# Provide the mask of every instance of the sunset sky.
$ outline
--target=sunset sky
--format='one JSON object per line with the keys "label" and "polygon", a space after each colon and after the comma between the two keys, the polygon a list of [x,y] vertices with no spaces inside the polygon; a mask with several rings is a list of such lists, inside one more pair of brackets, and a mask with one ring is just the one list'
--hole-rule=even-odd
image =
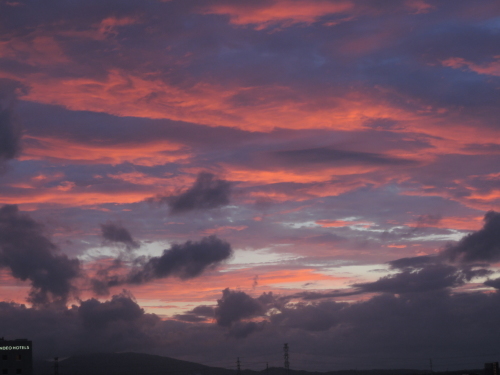
{"label": "sunset sky", "polygon": [[49,0],[0,0],[0,337],[33,339],[35,358],[63,357],[98,351],[133,351],[157,354],[233,369],[239,356],[245,369],[282,365],[282,346],[288,342],[292,369],[428,368],[432,357],[435,370],[482,367],[484,362],[500,360],[500,3],[496,0]]}

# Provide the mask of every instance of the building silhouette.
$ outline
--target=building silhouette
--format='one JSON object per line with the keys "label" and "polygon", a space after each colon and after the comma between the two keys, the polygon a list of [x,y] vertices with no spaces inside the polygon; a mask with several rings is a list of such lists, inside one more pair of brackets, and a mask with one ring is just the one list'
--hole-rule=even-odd
{"label": "building silhouette", "polygon": [[0,340],[0,375],[17,375],[15,374],[29,375],[33,375],[32,350],[32,342],[26,339],[6,340],[2,337]]}
{"label": "building silhouette", "polygon": [[499,366],[499,362],[494,362],[490,363],[485,363],[485,375],[500,375]]}

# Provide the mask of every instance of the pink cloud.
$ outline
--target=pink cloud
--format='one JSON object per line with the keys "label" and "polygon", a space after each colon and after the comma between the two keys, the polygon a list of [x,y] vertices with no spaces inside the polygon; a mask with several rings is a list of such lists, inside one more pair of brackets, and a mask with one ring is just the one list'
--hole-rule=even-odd
{"label": "pink cloud", "polygon": [[347,12],[353,8],[353,4],[348,1],[341,1],[333,2],[321,0],[310,1],[298,0],[289,1],[283,0],[272,0],[259,5],[255,4],[248,5],[235,3],[213,5],[202,10],[202,14],[212,14],[229,15],[231,23],[237,25],[255,25],[255,29],[262,29],[274,25],[278,25],[282,27],[288,27],[292,25],[301,23],[310,24],[315,22],[322,17],[333,14]]}

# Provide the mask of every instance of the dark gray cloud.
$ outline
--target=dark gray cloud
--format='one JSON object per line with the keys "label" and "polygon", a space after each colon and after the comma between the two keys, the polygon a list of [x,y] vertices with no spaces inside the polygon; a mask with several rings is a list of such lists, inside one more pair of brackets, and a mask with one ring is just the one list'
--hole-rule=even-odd
{"label": "dark gray cloud", "polygon": [[294,294],[282,297],[280,298],[284,301],[288,301],[288,300],[297,298],[302,300],[309,301],[323,299],[327,298],[344,297],[355,295],[362,293],[357,289],[351,289],[347,291],[338,290],[334,290],[326,292],[312,292],[307,291],[305,292],[301,292]]}
{"label": "dark gray cloud", "polygon": [[474,273],[466,273],[454,266],[443,264],[436,264],[432,265],[427,265],[419,269],[412,269],[406,268],[402,271],[394,275],[389,275],[381,278],[375,282],[354,284],[353,286],[357,288],[364,293],[391,293],[396,294],[422,292],[426,292],[455,287],[462,285],[472,277],[477,275]]}
{"label": "dark gray cloud", "polygon": [[204,238],[198,242],[187,241],[185,244],[173,244],[170,249],[164,251],[162,255],[158,257],[151,257],[141,266],[133,270],[127,278],[127,282],[135,284],[140,284],[151,280],[173,276],[183,279],[190,279],[198,276],[207,269],[212,269],[225,260],[231,257],[232,251],[230,244],[214,236]]}
{"label": "dark gray cloud", "polygon": [[466,265],[459,267],[446,263],[444,258],[439,256],[423,256],[407,258],[403,258],[388,262],[391,269],[399,271],[396,273],[379,278],[376,282],[352,284],[352,288],[345,290],[335,290],[327,292],[303,292],[283,297],[285,301],[294,298],[298,298],[305,301],[343,297],[366,293],[387,293],[394,294],[421,293],[447,289],[461,286],[475,278],[491,275],[493,271],[484,268],[480,268],[480,264]]}
{"label": "dark gray cloud", "polygon": [[99,268],[96,273],[96,277],[89,279],[90,286],[92,290],[96,295],[101,296],[105,296],[109,294],[109,288],[111,287],[120,285],[122,283],[120,275],[114,274],[114,272],[120,272],[125,266],[122,259],[118,258],[113,260],[112,264],[105,266]]}
{"label": "dark gray cloud", "polygon": [[140,244],[132,238],[132,236],[128,230],[120,224],[111,222],[109,222],[100,225],[103,238],[108,241],[121,243],[125,245],[130,249],[139,248]]}
{"label": "dark gray cloud", "polygon": [[43,231],[43,227],[28,215],[20,213],[16,205],[5,205],[0,210],[0,267],[9,269],[13,277],[31,282],[32,288],[28,299],[35,304],[46,304],[53,301],[65,302],[73,290],[72,281],[80,275],[80,262],[76,259],[70,259],[64,254],[57,254],[58,247],[49,240]]}
{"label": "dark gray cloud", "polygon": [[418,228],[430,226],[434,226],[438,224],[441,221],[442,217],[440,214],[424,214],[426,215],[421,215],[417,218],[416,223],[416,227]]}
{"label": "dark gray cloud", "polygon": [[208,321],[206,317],[198,316],[195,314],[185,313],[187,314],[175,314],[173,317],[176,319],[181,321],[195,323],[204,322]]}
{"label": "dark gray cloud", "polygon": [[231,185],[227,180],[216,179],[213,174],[205,172],[200,172],[193,186],[178,195],[170,196],[159,196],[149,200],[168,204],[173,214],[196,210],[203,210],[217,208],[229,204],[231,192]]}
{"label": "dark gray cloud", "polygon": [[[383,277],[372,283],[365,283],[353,285],[361,292],[404,293],[438,290],[460,286],[474,278],[488,276],[493,271],[483,268],[476,268],[500,260],[500,214],[490,211],[485,214],[483,228],[467,235],[455,244],[451,244],[435,256],[423,256],[407,258],[403,258],[388,262],[391,268],[399,270],[399,273]],[[432,216],[431,225],[436,220]],[[429,224],[429,220],[425,220],[425,225]],[[485,283],[494,283],[494,281],[488,281]]]}
{"label": "dark gray cloud", "polygon": [[439,263],[440,260],[434,256],[420,256],[416,257],[401,258],[393,261],[388,262],[388,263],[392,269],[420,268],[426,265],[431,264]]}
{"label": "dark gray cloud", "polygon": [[[403,293],[426,292],[457,287],[466,283],[475,278],[488,276],[494,272],[484,268],[485,264],[476,262],[483,259],[476,258],[469,264],[462,264],[456,265],[448,263],[450,259],[453,261],[457,259],[449,254],[452,245],[446,249],[435,256],[423,256],[403,258],[388,262],[391,269],[399,270],[396,274],[385,276],[374,282],[370,283],[362,283],[353,285],[361,293],[370,293],[370,292],[398,294]],[[486,229],[484,228],[463,238],[456,246],[461,246],[462,249],[468,249],[475,244],[469,240],[467,244],[462,243],[470,237],[479,234],[479,239],[482,239],[485,235],[481,233]],[[494,213],[489,213],[485,217],[489,217]]]}
{"label": "dark gray cloud", "polygon": [[0,328],[5,338],[29,337],[34,343],[34,356],[39,359],[57,356],[66,356],[87,353],[132,350],[141,350],[155,346],[160,340],[154,331],[161,321],[156,315],[145,313],[129,293],[124,292],[103,302],[93,299],[82,301],[79,305],[38,308],[30,308],[14,303],[0,302]]}
{"label": "dark gray cloud", "polygon": [[209,319],[213,319],[215,315],[215,308],[211,306],[200,305],[189,311],[183,314],[174,315],[174,318],[180,320],[187,322],[203,322]]}
{"label": "dark gray cloud", "polygon": [[201,305],[196,307],[192,310],[189,312],[200,316],[209,317],[214,317],[215,313],[214,307],[205,305]]}
{"label": "dark gray cloud", "polygon": [[326,331],[331,327],[340,323],[341,320],[339,314],[343,310],[348,308],[350,304],[326,301],[315,304],[310,304],[300,303],[293,306],[281,308],[279,314],[271,315],[271,322],[280,326],[285,326],[289,328],[299,328],[308,331]]}
{"label": "dark gray cloud", "polygon": [[169,277],[177,277],[184,280],[196,277],[200,275],[208,269],[213,269],[222,262],[228,259],[232,256],[232,250],[230,244],[214,236],[204,237],[199,242],[188,241],[183,244],[173,244],[170,249],[164,250],[161,256],[148,258],[142,257],[137,258],[133,261],[134,267],[125,275],[112,273],[113,270],[123,270],[124,266],[122,262],[115,263],[110,267],[98,271],[96,277],[90,280],[94,292],[100,295],[105,295],[109,293],[109,288],[120,285],[129,284],[143,284],[155,279],[159,279]]}
{"label": "dark gray cloud", "polygon": [[[483,228],[467,235],[455,244],[451,244],[435,256],[423,256],[407,258],[403,258],[388,262],[391,268],[399,270],[396,274],[383,277],[373,283],[363,283],[352,285],[361,293],[368,293],[372,292],[397,294],[403,293],[426,292],[456,287],[462,285],[475,278],[488,276],[494,272],[484,268],[476,268],[500,260],[500,214],[490,211],[485,214]],[[417,222],[417,226],[433,225],[440,220],[440,216],[427,216]],[[496,281],[487,281],[485,285],[494,286]]]}
{"label": "dark gray cloud", "polygon": [[263,294],[255,299],[243,291],[236,291],[226,288],[222,293],[222,298],[217,301],[217,306],[214,311],[216,320],[219,326],[229,328],[228,335],[237,338],[243,338],[254,332],[264,328],[264,322],[246,322],[241,320],[262,316],[272,307],[278,303],[272,292]]}
{"label": "dark gray cloud", "polygon": [[450,245],[442,252],[442,256],[454,262],[472,263],[475,262],[495,262],[500,260],[500,213],[493,211],[488,211],[484,217],[484,224],[483,228],[464,237],[456,244]]}
{"label": "dark gray cloud", "polygon": [[374,282],[353,284],[351,289],[345,290],[337,290],[326,292],[303,292],[284,297],[285,299],[295,298],[299,298],[305,301],[343,297],[367,293],[384,293],[395,294],[422,293],[448,289],[460,286],[473,279],[479,277],[483,277],[492,274],[491,270],[482,268],[464,267],[460,268],[437,261],[438,257],[417,257],[413,258],[405,258],[390,262],[391,268],[398,269],[398,273],[382,277]]}
{"label": "dark gray cloud", "polygon": [[0,160],[8,160],[14,158],[18,153],[20,149],[20,132],[15,119],[12,108],[0,108]]}
{"label": "dark gray cloud", "polygon": [[6,79],[0,79],[0,162],[12,159],[19,154],[21,147],[21,129],[16,115],[14,112],[14,107],[17,95],[16,91],[23,89],[23,86],[14,81]]}
{"label": "dark gray cloud", "polygon": [[386,156],[381,154],[358,151],[353,151],[343,150],[326,147],[294,150],[273,152],[272,155],[278,159],[290,164],[358,164],[381,165],[390,165],[392,166],[417,164],[412,160],[403,159]]}
{"label": "dark gray cloud", "polygon": [[473,266],[467,266],[460,269],[463,274],[466,281],[470,281],[475,278],[479,278],[489,276],[495,273],[493,272],[495,271],[485,268],[476,268]]}
{"label": "dark gray cloud", "polygon": [[500,278],[496,278],[498,279],[490,279],[484,282],[484,285],[495,288],[500,290]]}
{"label": "dark gray cloud", "polygon": [[223,292],[222,298],[217,301],[218,306],[215,311],[216,320],[218,325],[225,327],[228,327],[242,319],[263,315],[266,310],[266,306],[261,302],[242,291],[233,291],[228,288],[226,288]]}
{"label": "dark gray cloud", "polygon": [[103,302],[101,302],[95,299],[91,299],[81,302],[81,303],[78,309],[78,314],[85,329],[98,330],[110,325],[113,322],[119,321],[130,322],[137,320],[144,314],[144,310],[135,302],[130,294],[122,293],[123,294],[113,296],[111,300]]}
{"label": "dark gray cloud", "polygon": [[173,317],[176,319],[188,322],[199,322],[206,321],[209,319],[213,319],[215,315],[215,308],[211,306],[204,305],[200,305],[189,311],[183,314],[177,314]]}

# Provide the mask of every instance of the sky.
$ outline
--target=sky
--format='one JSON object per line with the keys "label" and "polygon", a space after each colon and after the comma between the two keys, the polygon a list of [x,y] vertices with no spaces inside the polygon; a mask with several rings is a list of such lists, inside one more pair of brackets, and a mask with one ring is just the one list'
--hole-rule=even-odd
{"label": "sky", "polygon": [[6,339],[27,338],[33,340],[35,358],[41,359],[107,351],[151,353],[234,369],[238,356],[244,369],[283,365],[283,343],[289,343],[291,369],[322,370],[385,368],[429,369],[431,357],[435,371],[483,367],[484,362],[499,360],[500,308],[500,4],[495,0],[52,0],[0,0],[0,332]]}

